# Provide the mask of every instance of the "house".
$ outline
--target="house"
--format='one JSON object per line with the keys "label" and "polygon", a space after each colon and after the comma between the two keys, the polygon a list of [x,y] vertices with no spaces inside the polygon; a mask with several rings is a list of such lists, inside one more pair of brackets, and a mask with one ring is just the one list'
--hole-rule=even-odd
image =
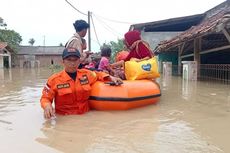
{"label": "house", "polygon": [[188,16],[175,18],[164,20],[151,22],[136,24],[131,25],[129,30],[137,30],[141,32],[141,35],[143,39],[149,43],[152,49],[156,48],[156,47],[161,41],[170,39],[187,30],[191,27],[196,25],[200,23],[203,19],[204,18],[204,14],[198,14],[196,15]]}
{"label": "house", "polygon": [[21,68],[26,68],[43,67],[47,67],[51,65],[61,65],[62,59],[62,52],[64,49],[64,47],[62,46],[20,46],[18,50],[17,55],[16,66],[20,67]]}
{"label": "house", "polygon": [[[221,65],[220,64],[230,64],[230,5],[230,0],[228,0],[205,12],[205,16],[203,20],[198,25],[194,26],[182,33],[170,39],[161,42],[157,47],[157,51],[164,55],[169,55],[173,53],[177,55],[177,56],[178,74],[182,73],[181,72],[181,61],[196,61],[198,65],[198,75],[200,75],[202,66],[206,66],[203,64],[219,64],[219,67],[213,69],[220,69]],[[226,70],[223,70],[223,73],[226,73]]]}
{"label": "house", "polygon": [[[230,57],[230,0],[226,0],[226,1],[205,12],[202,14],[187,17],[175,18],[166,20],[134,25],[130,25],[130,30],[135,29],[139,29],[142,33],[143,39],[147,40],[155,51],[159,53],[158,59],[160,64],[165,61],[170,61],[173,65],[173,71],[177,75],[181,75],[182,69],[182,61],[196,61],[197,67],[198,77],[203,76],[210,78],[216,78],[222,80],[223,76],[229,80],[230,80]],[[156,37],[154,39],[154,33],[159,32],[166,32],[167,29],[167,33],[159,33],[159,37],[155,34]],[[171,33],[171,31],[179,31],[174,33]],[[149,34],[150,30],[153,34]]]}
{"label": "house", "polygon": [[13,51],[8,45],[6,42],[0,42],[0,68],[10,68],[12,65],[11,59],[11,55],[13,52]]}
{"label": "house", "polygon": [[[205,15],[203,14],[197,14],[195,15],[188,16],[182,17],[180,17],[164,20],[137,24],[131,25],[129,30],[139,30],[141,33],[142,39],[143,39],[149,43],[151,48],[154,50],[158,45],[162,41],[170,39],[176,36],[189,29],[189,28],[198,24],[204,19]],[[174,65],[178,63],[178,57],[177,59],[178,54],[174,52],[171,52],[167,54],[162,54],[158,56],[160,62],[159,65],[159,71],[161,72],[162,65],[162,61],[161,59],[172,61]]]}

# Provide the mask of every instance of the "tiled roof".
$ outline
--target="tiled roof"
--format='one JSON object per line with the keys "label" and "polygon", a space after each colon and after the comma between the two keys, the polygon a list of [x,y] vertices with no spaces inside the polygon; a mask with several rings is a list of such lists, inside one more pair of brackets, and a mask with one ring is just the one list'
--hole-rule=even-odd
{"label": "tiled roof", "polygon": [[9,46],[7,42],[0,42],[0,50],[4,50],[5,49],[10,52],[11,52],[11,53],[15,51]]}
{"label": "tiled roof", "polygon": [[201,23],[196,26],[194,26],[184,32],[173,38],[169,40],[163,41],[158,45],[157,50],[160,51],[161,51],[169,49],[169,48],[179,44],[180,43],[190,40],[195,38],[206,34],[210,32],[214,32],[218,26],[218,25],[223,24],[221,25],[226,24],[229,22],[230,22],[230,11],[229,13],[230,7],[227,7],[222,10],[221,10],[216,14],[208,18],[204,19]]}
{"label": "tiled roof", "polygon": [[7,43],[5,42],[0,42],[0,50],[2,50],[7,47]]}
{"label": "tiled roof", "polygon": [[[140,30],[151,31],[151,29],[158,29],[155,31],[159,31],[166,27],[172,27],[172,26],[185,24],[190,25],[194,25],[198,24],[202,20],[205,15],[203,14],[198,14],[194,15],[188,16],[174,18],[163,20],[151,22],[135,24],[131,25],[129,30]],[[188,29],[187,27],[186,31]]]}
{"label": "tiled roof", "polygon": [[64,46],[20,46],[17,53],[19,55],[61,55],[64,49]]}

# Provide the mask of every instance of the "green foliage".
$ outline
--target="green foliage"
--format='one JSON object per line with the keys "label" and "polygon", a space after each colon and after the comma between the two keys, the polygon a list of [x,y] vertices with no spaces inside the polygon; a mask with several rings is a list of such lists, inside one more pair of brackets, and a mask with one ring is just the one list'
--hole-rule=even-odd
{"label": "green foliage", "polygon": [[7,42],[10,47],[15,51],[17,50],[17,48],[21,42],[22,40],[22,38],[19,33],[15,32],[14,30],[10,30],[0,29],[0,41],[3,42]]}
{"label": "green foliage", "polygon": [[33,38],[31,38],[28,42],[32,47],[35,42],[35,39]]}
{"label": "green foliage", "polygon": [[118,39],[117,42],[113,41],[111,41],[108,43],[102,43],[104,44],[100,47],[106,47],[107,46],[111,48],[112,52],[111,58],[111,62],[114,62],[115,60],[115,56],[117,53],[118,52],[122,50],[124,50],[124,46],[123,39]]}
{"label": "green foliage", "polygon": [[4,19],[0,17],[0,27],[4,27],[6,30],[7,25],[4,21]]}
{"label": "green foliage", "polygon": [[10,48],[12,48],[15,52],[17,49],[17,48],[21,42],[22,40],[22,39],[19,33],[18,33],[13,30],[7,30],[6,28],[7,24],[5,23],[3,18],[0,17],[0,27],[4,27],[6,29],[0,29],[0,41],[3,42],[7,42]]}

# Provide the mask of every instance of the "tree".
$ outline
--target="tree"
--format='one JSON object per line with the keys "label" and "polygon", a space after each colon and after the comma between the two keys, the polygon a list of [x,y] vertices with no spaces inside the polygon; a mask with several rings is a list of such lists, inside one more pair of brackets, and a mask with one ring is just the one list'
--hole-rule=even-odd
{"label": "tree", "polygon": [[18,33],[13,30],[0,29],[0,41],[5,42],[7,42],[10,47],[15,51],[17,50],[17,48],[21,42],[22,40],[22,38],[19,33]]}
{"label": "tree", "polygon": [[7,26],[7,25],[4,21],[4,19],[0,17],[0,27],[4,27],[5,30]]}
{"label": "tree", "polygon": [[105,47],[106,46],[110,47],[112,51],[112,53],[111,58],[113,63],[115,59],[115,56],[119,51],[124,50],[124,46],[123,39],[118,39],[117,42],[113,41],[111,41],[108,43],[102,43],[104,44],[100,47]]}
{"label": "tree", "polygon": [[61,43],[58,45],[62,47],[64,45]]}
{"label": "tree", "polygon": [[0,41],[5,42],[7,42],[10,47],[15,51],[17,50],[17,48],[21,42],[22,40],[22,38],[19,33],[18,33],[13,30],[7,30],[6,28],[7,24],[5,23],[3,18],[1,16],[0,18],[0,27],[5,27],[4,29],[0,29]]}
{"label": "tree", "polygon": [[32,47],[35,42],[34,38],[31,38],[28,42]]}

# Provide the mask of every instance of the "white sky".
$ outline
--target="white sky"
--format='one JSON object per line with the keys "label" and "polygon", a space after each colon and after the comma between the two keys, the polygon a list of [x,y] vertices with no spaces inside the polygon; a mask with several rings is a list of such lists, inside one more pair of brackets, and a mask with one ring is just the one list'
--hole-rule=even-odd
{"label": "white sky", "polygon": [[[87,14],[87,10],[94,13],[93,19],[98,38],[100,43],[112,41],[116,41],[118,38],[122,38],[125,32],[127,32],[131,24],[148,22],[156,21],[171,18],[203,13],[215,6],[225,1],[226,0],[112,0],[68,0],[78,9]],[[78,19],[83,19],[87,21],[87,17],[74,10],[65,0],[0,0],[0,15],[8,25],[7,29],[14,30],[20,34],[23,40],[21,45],[29,45],[28,42],[30,38],[34,38],[35,42],[34,46],[42,45],[51,46],[58,46],[60,43],[65,44],[68,39],[72,36],[75,31],[72,24]],[[93,28],[91,29],[92,45],[92,51],[98,51],[99,47],[97,43]],[[129,24],[117,23],[106,20],[103,18],[119,21],[128,22]]]}

